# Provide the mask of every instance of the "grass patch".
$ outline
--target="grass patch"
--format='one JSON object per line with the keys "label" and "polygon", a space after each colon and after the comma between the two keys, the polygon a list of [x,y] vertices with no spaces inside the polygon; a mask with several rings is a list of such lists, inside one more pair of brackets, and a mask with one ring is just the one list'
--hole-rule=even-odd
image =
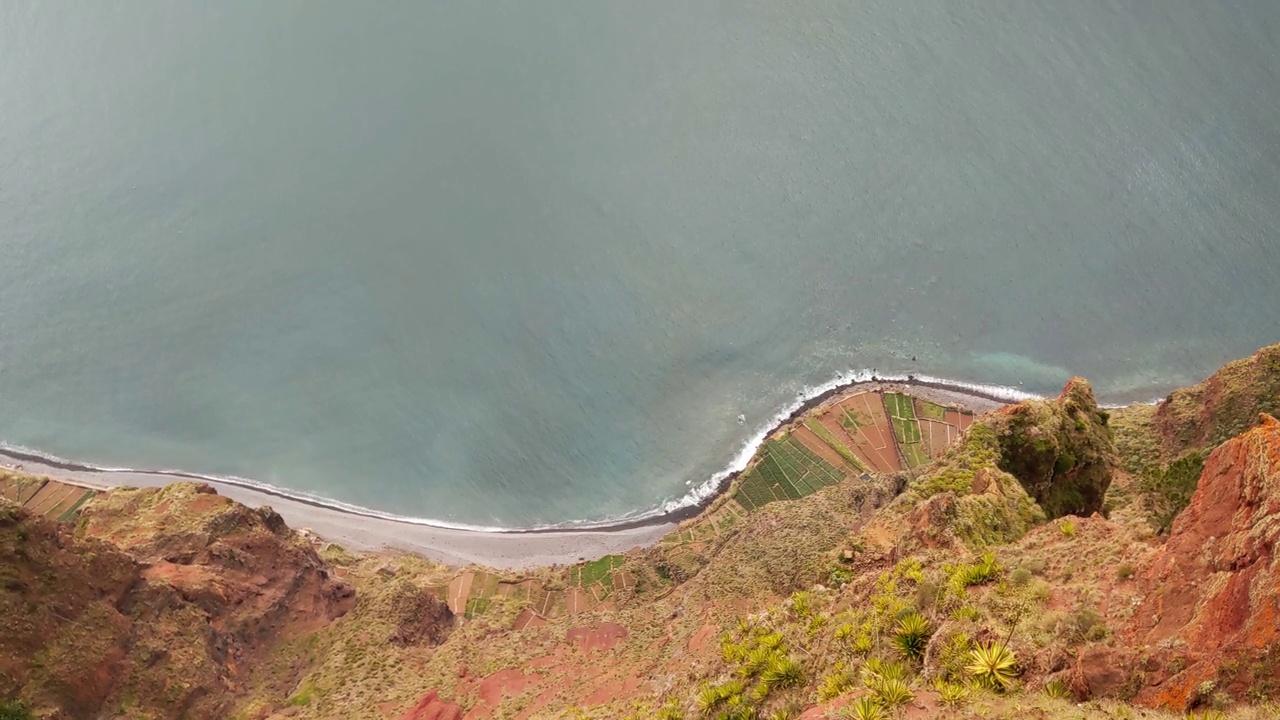
{"label": "grass patch", "polygon": [[915,398],[915,409],[917,417],[941,422],[945,422],[946,409],[939,405],[919,398]]}
{"label": "grass patch", "polygon": [[572,584],[584,588],[597,583],[610,587],[612,583],[611,570],[621,567],[626,559],[619,555],[608,555],[602,558],[572,568],[570,575]]}

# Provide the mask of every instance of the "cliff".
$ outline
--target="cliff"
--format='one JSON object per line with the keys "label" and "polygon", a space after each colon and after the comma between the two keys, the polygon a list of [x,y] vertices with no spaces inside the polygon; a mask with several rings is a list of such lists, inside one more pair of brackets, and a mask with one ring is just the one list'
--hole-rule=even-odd
{"label": "cliff", "polygon": [[892,386],[825,403],[780,430],[723,497],[655,546],[559,568],[524,573],[446,567],[407,555],[353,553],[291,530],[269,508],[250,510],[197,484],[107,492],[47,520],[0,502],[0,697],[21,699],[37,717],[470,719],[475,718],[864,718],[989,717],[1170,718],[1219,710],[1235,720],[1274,718],[1280,693],[1280,585],[1274,550],[1280,530],[1280,422],[1257,412],[1280,403],[1279,345],[1261,352],[1156,405],[1101,411],[1087,382],[1074,378],[1057,398],[1017,403],[975,417]]}

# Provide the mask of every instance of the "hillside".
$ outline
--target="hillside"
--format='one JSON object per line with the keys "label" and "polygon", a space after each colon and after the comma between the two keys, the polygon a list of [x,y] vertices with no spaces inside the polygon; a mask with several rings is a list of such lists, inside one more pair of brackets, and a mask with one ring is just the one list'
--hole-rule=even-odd
{"label": "hillside", "polygon": [[1280,692],[1280,574],[1273,552],[1280,529],[1280,423],[1265,414],[1280,406],[1280,346],[1272,346],[1157,404],[1103,411],[1086,381],[1074,378],[1057,398],[1012,404],[975,416],[928,392],[883,386],[834,396],[781,427],[721,497],[657,545],[568,567],[513,573],[477,567],[448,568],[408,554],[358,554],[290,530],[270,509],[249,510],[196,483],[97,494],[9,475],[0,508],[0,696],[22,700],[37,717],[372,718],[411,720],[474,718],[1172,717],[1220,710],[1240,720],[1275,716]]}

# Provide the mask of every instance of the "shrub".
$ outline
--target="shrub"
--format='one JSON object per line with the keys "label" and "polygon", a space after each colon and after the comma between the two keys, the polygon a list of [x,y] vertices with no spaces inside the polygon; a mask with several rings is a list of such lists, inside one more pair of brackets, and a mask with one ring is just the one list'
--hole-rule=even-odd
{"label": "shrub", "polygon": [[1116,579],[1119,581],[1125,581],[1131,579],[1135,573],[1135,567],[1130,563],[1125,562],[1121,564],[1116,571]]}
{"label": "shrub", "polygon": [[905,680],[900,678],[893,678],[877,677],[870,688],[874,694],[884,706],[892,708],[910,702],[914,697]]}
{"label": "shrub", "polygon": [[31,712],[24,702],[16,700],[0,700],[0,720],[33,720],[33,716]]}
{"label": "shrub", "polygon": [[658,711],[655,717],[658,720],[684,720],[684,714],[679,705],[678,701],[673,698],[667,701]]}
{"label": "shrub", "polygon": [[978,684],[990,690],[1003,691],[1011,685],[1017,674],[1016,668],[1017,660],[1013,652],[1004,645],[987,644],[978,647],[970,652],[970,663],[966,669]]}
{"label": "shrub", "polygon": [[993,553],[988,552],[983,555],[979,562],[969,565],[961,565],[953,568],[952,583],[962,588],[987,583],[997,575],[1000,568]]}
{"label": "shrub", "polygon": [[1032,572],[1028,569],[1024,567],[1019,567],[1012,571],[1009,578],[1011,583],[1016,586],[1023,586],[1030,582],[1033,576]]}
{"label": "shrub", "polygon": [[1162,470],[1147,475],[1140,481],[1139,488],[1143,494],[1144,507],[1157,531],[1167,535],[1174,519],[1189,503],[1203,469],[1205,454],[1201,452],[1191,452],[1179,458]]}
{"label": "shrub", "polygon": [[741,681],[731,681],[718,685],[709,685],[702,688],[697,697],[698,708],[705,714],[710,714],[720,707],[740,704],[745,687]]}
{"label": "shrub", "polygon": [[856,686],[856,680],[851,674],[841,669],[837,669],[823,678],[819,686],[818,695],[821,701],[828,701],[845,694]]}
{"label": "shrub", "polygon": [[1061,679],[1054,679],[1045,684],[1043,691],[1047,697],[1055,699],[1067,699],[1071,694],[1066,684]]}
{"label": "shrub", "polygon": [[834,588],[840,588],[852,581],[854,575],[851,570],[841,567],[837,567],[830,572],[829,579],[829,585]]}
{"label": "shrub", "polygon": [[884,710],[874,697],[863,697],[848,706],[841,712],[841,716],[850,720],[884,720],[885,716]]}
{"label": "shrub", "polygon": [[1059,524],[1059,529],[1062,534],[1067,537],[1075,537],[1077,529],[1073,521],[1066,519]]}
{"label": "shrub", "polygon": [[935,688],[939,695],[940,702],[947,706],[954,707],[962,703],[969,696],[969,690],[965,685],[941,680],[935,683]]}
{"label": "shrub", "polygon": [[906,668],[898,662],[885,662],[878,658],[869,658],[863,668],[864,683],[868,688],[872,688],[874,683],[878,679],[889,679],[906,680]]}
{"label": "shrub", "polygon": [[931,627],[926,619],[915,613],[911,613],[898,621],[896,634],[893,640],[895,647],[906,657],[910,660],[917,660],[923,656],[931,631]]}
{"label": "shrub", "polygon": [[803,680],[803,671],[800,665],[791,658],[774,658],[769,664],[762,674],[762,683],[771,688],[782,688],[798,686]]}

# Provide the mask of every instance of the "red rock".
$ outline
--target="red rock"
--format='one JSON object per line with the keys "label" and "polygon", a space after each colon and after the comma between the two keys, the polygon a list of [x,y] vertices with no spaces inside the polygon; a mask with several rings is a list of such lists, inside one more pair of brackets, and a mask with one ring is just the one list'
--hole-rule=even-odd
{"label": "red rock", "polygon": [[1187,667],[1171,677],[1157,679],[1137,697],[1142,704],[1170,706],[1180,711],[1196,701],[1194,688],[1203,680],[1215,679],[1232,682],[1218,672],[1251,672],[1254,680],[1280,680],[1280,667],[1259,662],[1268,649],[1280,642],[1280,570],[1275,551],[1280,535],[1280,421],[1264,415],[1260,425],[1220,445],[1207,459],[1196,490],[1187,508],[1174,520],[1169,539],[1150,566],[1138,575],[1145,595],[1132,623],[1139,644],[1186,649]]}
{"label": "red rock", "polygon": [[439,699],[437,690],[432,690],[426,694],[412,707],[399,717],[399,720],[462,720],[464,711],[458,706]]}

